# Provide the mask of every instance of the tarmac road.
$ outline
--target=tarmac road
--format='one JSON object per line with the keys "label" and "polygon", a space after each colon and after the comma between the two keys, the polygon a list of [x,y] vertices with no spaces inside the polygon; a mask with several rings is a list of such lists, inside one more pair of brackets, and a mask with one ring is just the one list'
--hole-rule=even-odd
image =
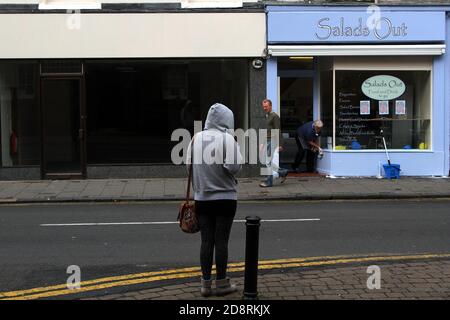
{"label": "tarmac road", "polygon": [[[175,222],[179,202],[123,203],[118,204],[102,203],[27,205],[0,205],[0,292],[38,287],[57,284],[64,284],[69,276],[66,272],[68,265],[78,265],[82,272],[82,280],[171,268],[198,266],[199,234],[191,235],[182,233]],[[450,200],[398,201],[381,201],[240,202],[235,220],[243,220],[248,215],[259,215],[263,220],[260,232],[260,260],[332,255],[397,253],[401,254],[450,252]],[[230,243],[229,261],[244,261],[245,247],[245,223],[237,221],[233,228]]]}

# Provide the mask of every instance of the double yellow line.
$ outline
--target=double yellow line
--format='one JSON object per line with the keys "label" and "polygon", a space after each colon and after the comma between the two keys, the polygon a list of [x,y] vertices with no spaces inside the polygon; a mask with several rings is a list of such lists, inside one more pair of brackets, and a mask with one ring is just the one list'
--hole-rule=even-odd
{"label": "double yellow line", "polygon": [[[95,279],[81,282],[79,289],[68,289],[66,284],[57,285],[16,291],[4,292],[0,292],[0,300],[28,300],[53,297],[93,291],[116,287],[127,286],[166,280],[181,279],[201,276],[201,271],[199,267],[191,267],[189,268],[183,268],[118,276]],[[450,258],[450,254],[421,254],[419,255],[394,255],[378,256],[374,255],[356,256],[329,256],[287,259],[260,261],[258,269],[263,270],[286,268],[324,266],[344,264],[357,263],[410,260],[420,260],[442,258]],[[245,263],[242,262],[229,264],[228,272],[237,272],[244,271],[245,267]]]}

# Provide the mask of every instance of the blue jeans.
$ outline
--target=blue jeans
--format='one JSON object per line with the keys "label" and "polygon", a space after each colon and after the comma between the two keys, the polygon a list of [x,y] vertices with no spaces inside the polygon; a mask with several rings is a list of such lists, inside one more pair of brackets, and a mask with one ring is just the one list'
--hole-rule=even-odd
{"label": "blue jeans", "polygon": [[287,176],[289,171],[288,170],[283,168],[279,168],[278,172],[280,179],[281,177],[285,177]]}

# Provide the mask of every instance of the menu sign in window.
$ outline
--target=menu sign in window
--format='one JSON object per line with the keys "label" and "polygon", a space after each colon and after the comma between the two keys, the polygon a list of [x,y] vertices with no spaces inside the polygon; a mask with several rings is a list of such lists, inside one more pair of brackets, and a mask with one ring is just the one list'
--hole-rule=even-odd
{"label": "menu sign in window", "polygon": [[373,136],[377,135],[377,131],[373,123],[367,120],[367,116],[370,116],[371,111],[370,100],[360,100],[360,94],[353,92],[338,91],[336,97],[336,117],[337,121],[336,134],[336,146],[344,146],[349,147],[355,140],[363,149],[370,147],[369,142]]}

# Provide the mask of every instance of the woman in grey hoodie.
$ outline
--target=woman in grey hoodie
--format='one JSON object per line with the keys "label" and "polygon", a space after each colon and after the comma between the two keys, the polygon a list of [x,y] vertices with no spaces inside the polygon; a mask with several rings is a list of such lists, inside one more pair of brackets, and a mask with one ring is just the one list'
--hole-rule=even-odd
{"label": "woman in grey hoodie", "polygon": [[200,259],[202,272],[201,285],[201,295],[206,296],[213,294],[211,272],[213,261],[213,254],[215,248],[216,272],[216,295],[223,295],[237,291],[236,285],[232,284],[227,276],[228,250],[228,242],[237,206],[237,193],[236,189],[237,183],[235,176],[241,167],[242,157],[240,153],[239,146],[232,135],[226,131],[234,128],[234,119],[233,112],[222,104],[216,103],[210,107],[207,117],[204,130],[196,134],[189,145],[187,155],[187,164],[189,165],[193,156],[193,185],[195,205],[201,233],[201,240]]}

